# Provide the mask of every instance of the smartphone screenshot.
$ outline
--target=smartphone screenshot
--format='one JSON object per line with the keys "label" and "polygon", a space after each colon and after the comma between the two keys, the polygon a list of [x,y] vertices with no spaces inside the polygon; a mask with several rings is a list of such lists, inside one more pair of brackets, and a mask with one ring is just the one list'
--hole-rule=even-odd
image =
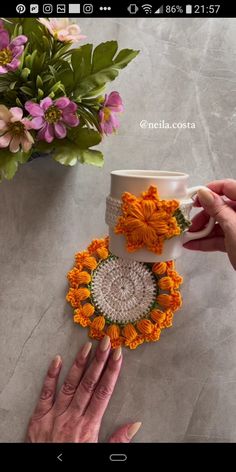
{"label": "smartphone screenshot", "polygon": [[118,467],[155,463],[162,456],[167,463],[173,456],[179,464],[190,454],[200,461],[201,453],[210,452],[211,457],[229,457],[236,441],[236,274],[236,5],[223,2],[142,1],[34,2],[27,1],[2,4],[0,23],[0,400],[0,456],[19,465],[36,464],[63,467],[88,465]]}

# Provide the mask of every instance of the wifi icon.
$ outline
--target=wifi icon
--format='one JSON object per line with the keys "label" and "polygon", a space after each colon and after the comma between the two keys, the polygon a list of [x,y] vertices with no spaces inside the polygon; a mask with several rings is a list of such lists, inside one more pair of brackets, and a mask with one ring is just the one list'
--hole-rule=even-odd
{"label": "wifi icon", "polygon": [[151,14],[152,12],[152,5],[147,4],[143,4],[145,5],[142,5],[142,9],[144,10],[146,14]]}

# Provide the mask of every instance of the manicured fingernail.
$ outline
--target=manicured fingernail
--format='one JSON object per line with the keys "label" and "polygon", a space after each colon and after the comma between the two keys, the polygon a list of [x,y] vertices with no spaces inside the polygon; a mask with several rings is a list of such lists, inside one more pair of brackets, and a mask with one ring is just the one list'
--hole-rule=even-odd
{"label": "manicured fingernail", "polygon": [[132,439],[138,431],[140,428],[142,424],[141,422],[135,422],[137,423],[133,423],[129,428],[127,432],[127,435],[129,439]]}
{"label": "manicured fingernail", "polygon": [[54,368],[58,368],[61,363],[61,358],[58,354],[53,361],[53,366]]}
{"label": "manicured fingernail", "polygon": [[92,342],[91,344],[88,340],[87,344],[86,342],[82,349],[81,354],[84,359],[86,359],[86,356],[87,358],[90,352],[92,347]]}
{"label": "manicured fingernail", "polygon": [[100,344],[100,350],[104,352],[107,350],[110,345],[110,337],[106,335],[105,335],[102,340]]}
{"label": "manicured fingernail", "polygon": [[213,193],[209,190],[204,189],[200,189],[197,194],[201,204],[206,205],[212,205],[212,204],[214,201],[214,197]]}
{"label": "manicured fingernail", "polygon": [[86,342],[86,343],[83,347],[81,353],[82,357],[85,359],[88,355],[91,350],[92,346],[92,343],[90,342]]}
{"label": "manicured fingernail", "polygon": [[112,356],[113,360],[114,360],[116,361],[120,359],[122,351],[121,347],[117,347],[119,348],[115,349]]}

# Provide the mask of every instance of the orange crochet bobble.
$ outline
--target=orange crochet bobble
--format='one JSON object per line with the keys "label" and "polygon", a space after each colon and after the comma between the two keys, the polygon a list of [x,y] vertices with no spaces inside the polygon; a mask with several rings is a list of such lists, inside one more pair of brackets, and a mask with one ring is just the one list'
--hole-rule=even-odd
{"label": "orange crochet bobble", "polygon": [[159,340],[161,332],[161,330],[158,325],[152,323],[150,320],[146,319],[142,319],[137,323],[137,327],[140,332],[145,336],[145,341],[155,341]]}
{"label": "orange crochet bobble", "polygon": [[94,257],[90,255],[88,251],[82,251],[84,252],[80,252],[75,255],[76,264],[80,266],[84,267],[90,270],[94,270],[97,266],[97,262],[95,258]]}
{"label": "orange crochet bobble", "polygon": [[70,283],[71,287],[75,288],[79,286],[78,285],[82,284],[86,284],[90,283],[91,279],[91,277],[89,273],[84,271],[80,271],[79,269],[75,267],[70,271],[68,272],[67,277]]}
{"label": "orange crochet bobble", "polygon": [[102,339],[104,336],[105,319],[104,316],[101,315],[94,318],[90,326],[89,336],[98,340]]}
{"label": "orange crochet bobble", "polygon": [[174,283],[172,279],[170,277],[166,276],[167,277],[163,277],[158,281],[158,285],[161,290],[168,290],[173,288],[174,287]]}
{"label": "orange crochet bobble", "polygon": [[90,297],[90,291],[86,288],[78,288],[80,289],[74,288],[70,288],[68,294],[67,292],[66,300],[71,304],[73,308],[79,308],[80,306],[80,302]]}
{"label": "orange crochet bobble", "polygon": [[153,321],[158,324],[162,329],[163,325],[164,320],[165,322],[166,316],[166,312],[161,311],[156,309],[153,309],[150,315]]}
{"label": "orange crochet bobble", "polygon": [[114,324],[110,325],[109,325],[106,331],[106,333],[110,338],[111,343],[111,347],[115,349],[116,348],[122,345],[123,338],[120,336],[121,332],[120,328],[118,325]]}
{"label": "orange crochet bobble", "polygon": [[167,264],[164,262],[161,262],[153,264],[152,269],[153,272],[158,275],[162,275],[166,272],[167,268]]}
{"label": "orange crochet bobble", "polygon": [[96,252],[99,257],[99,258],[103,260],[107,258],[109,254],[109,250],[108,252],[107,248],[103,247],[99,248],[98,248]]}
{"label": "orange crochet bobble", "polygon": [[166,294],[162,294],[158,295],[157,300],[158,303],[166,309],[166,308],[170,308],[171,310],[176,311],[182,304],[182,300],[180,292],[176,291],[170,295]]}
{"label": "orange crochet bobble", "polygon": [[83,306],[83,311],[85,315],[85,316],[89,317],[93,315],[95,310],[94,306],[90,303],[85,303]]}
{"label": "orange crochet bobble", "polygon": [[125,338],[124,343],[126,347],[127,345],[130,349],[134,349],[138,346],[144,342],[144,337],[139,335],[134,326],[130,323],[128,323],[123,329],[123,334]]}

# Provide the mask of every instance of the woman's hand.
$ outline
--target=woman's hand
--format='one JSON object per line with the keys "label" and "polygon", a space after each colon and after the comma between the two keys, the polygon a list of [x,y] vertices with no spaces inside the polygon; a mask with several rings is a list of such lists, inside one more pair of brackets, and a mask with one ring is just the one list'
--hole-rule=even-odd
{"label": "woman's hand", "polygon": [[227,252],[230,262],[236,271],[236,180],[230,179],[214,181],[206,186],[212,191],[208,191],[203,189],[198,191],[198,196],[194,206],[201,206],[205,209],[197,214],[193,219],[190,231],[198,231],[204,228],[209,219],[209,216],[215,217],[216,223],[212,231],[207,237],[197,240],[190,241],[184,245],[188,249],[204,251],[220,251]]}
{"label": "woman's hand", "polygon": [[[88,366],[88,360],[92,345],[88,341],[79,352],[57,396],[56,390],[62,363],[60,356],[56,357],[50,366],[46,376],[38,403],[29,423],[25,441],[34,443],[43,442],[50,442],[63,443],[67,442],[80,443],[98,442],[98,437],[102,419],[114,389],[120,370],[122,362],[122,353],[120,347],[110,353],[110,338],[106,335],[98,345],[94,357]],[[118,429],[109,440],[109,442],[129,442],[139,429],[142,423],[129,423]]]}

